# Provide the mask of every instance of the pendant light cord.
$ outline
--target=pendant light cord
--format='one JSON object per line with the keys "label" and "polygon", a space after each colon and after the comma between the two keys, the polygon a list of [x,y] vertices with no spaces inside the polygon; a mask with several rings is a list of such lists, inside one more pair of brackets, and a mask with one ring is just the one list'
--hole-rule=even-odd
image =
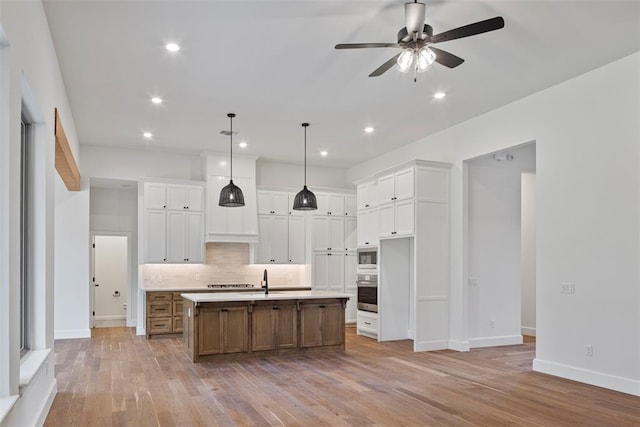
{"label": "pendant light cord", "polygon": [[230,180],[232,180],[233,170],[233,162],[232,154],[233,126],[233,116],[230,116]]}
{"label": "pendant light cord", "polygon": [[306,171],[307,168],[306,162],[307,160],[306,156],[307,142],[307,128],[308,127],[304,126],[304,184],[306,188],[306,180],[307,174],[306,176],[307,170]]}

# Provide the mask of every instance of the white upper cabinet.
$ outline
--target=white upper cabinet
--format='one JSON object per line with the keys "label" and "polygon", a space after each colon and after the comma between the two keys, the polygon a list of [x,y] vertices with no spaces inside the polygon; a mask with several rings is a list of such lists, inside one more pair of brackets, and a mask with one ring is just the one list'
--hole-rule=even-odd
{"label": "white upper cabinet", "polygon": [[167,204],[166,197],[166,184],[162,183],[150,182],[145,182],[144,185],[144,209],[165,209]]}
{"label": "white upper cabinet", "polygon": [[167,209],[178,210],[202,211],[204,207],[204,194],[201,186],[178,185],[168,184],[166,187],[166,203]]}
{"label": "white upper cabinet", "polygon": [[292,211],[291,207],[295,194],[286,192],[259,190],[258,195],[259,229],[257,259],[257,263],[303,264],[305,260],[305,219],[303,211]]}
{"label": "white upper cabinet", "polygon": [[258,193],[258,214],[268,214],[287,215],[291,209],[292,205],[289,207],[289,195],[287,192],[275,191],[266,191],[260,190]]}
{"label": "white upper cabinet", "polygon": [[202,210],[204,203],[204,184],[163,183],[159,182],[144,182],[144,231],[143,235],[145,252],[144,260],[148,263],[204,263],[204,214]]}
{"label": "white upper cabinet", "polygon": [[357,209],[358,211],[357,202],[357,197],[355,196],[345,196],[344,198],[345,212],[345,216],[350,217],[357,217]]}
{"label": "white upper cabinet", "polygon": [[379,229],[379,210],[374,208],[375,209],[367,209],[359,211],[357,227],[357,247],[377,247],[378,243]]}
{"label": "white upper cabinet", "polygon": [[379,203],[385,203],[414,197],[414,171],[413,167],[382,176],[377,179],[377,191]]}
{"label": "white upper cabinet", "polygon": [[370,181],[372,182],[365,183],[358,185],[357,190],[357,209],[359,210],[371,208],[376,207],[378,202],[378,189],[376,181]]}
{"label": "white upper cabinet", "polygon": [[[347,207],[347,203],[354,203],[351,200],[347,202],[345,198],[354,196],[347,196],[340,194],[321,193],[317,193],[316,196],[318,209],[313,211],[313,216],[320,216],[324,215],[331,216],[348,216]],[[355,209],[352,209],[353,215],[355,215]]]}
{"label": "white upper cabinet", "polygon": [[335,217],[327,216],[325,217],[314,217],[312,221],[313,247],[313,251],[342,251],[346,250],[345,233],[345,217]]}

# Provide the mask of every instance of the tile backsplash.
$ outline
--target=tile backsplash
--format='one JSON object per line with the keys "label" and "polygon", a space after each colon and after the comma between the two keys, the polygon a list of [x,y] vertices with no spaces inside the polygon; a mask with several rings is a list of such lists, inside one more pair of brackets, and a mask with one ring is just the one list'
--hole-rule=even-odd
{"label": "tile backsplash", "polygon": [[263,269],[268,268],[270,287],[287,287],[310,286],[309,273],[309,265],[249,264],[251,246],[245,243],[206,243],[205,264],[143,264],[144,287],[163,288],[197,287],[212,283],[247,283],[259,286],[263,276]]}

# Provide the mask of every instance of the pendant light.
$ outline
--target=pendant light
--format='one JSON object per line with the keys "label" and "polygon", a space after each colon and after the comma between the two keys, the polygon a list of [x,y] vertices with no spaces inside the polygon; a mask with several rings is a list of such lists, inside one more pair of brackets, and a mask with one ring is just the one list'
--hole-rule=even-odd
{"label": "pendant light", "polygon": [[240,207],[245,205],[242,190],[233,183],[232,175],[233,171],[232,146],[233,148],[233,129],[232,124],[235,113],[230,113],[226,115],[230,118],[231,125],[229,134],[230,136],[230,183],[221,189],[218,205],[222,207]]}
{"label": "pendant light", "polygon": [[295,197],[293,205],[293,210],[317,210],[317,204],[316,197],[313,192],[307,189],[306,182],[306,130],[310,123],[301,123],[304,128],[304,187]]}

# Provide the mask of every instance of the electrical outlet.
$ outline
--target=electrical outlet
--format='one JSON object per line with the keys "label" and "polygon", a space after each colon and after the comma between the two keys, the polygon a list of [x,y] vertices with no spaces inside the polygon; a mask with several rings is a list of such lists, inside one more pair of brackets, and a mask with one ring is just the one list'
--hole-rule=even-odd
{"label": "electrical outlet", "polygon": [[195,279],[196,281],[200,281],[200,273],[195,273]]}
{"label": "electrical outlet", "polygon": [[490,320],[489,324],[490,328],[495,328],[496,325],[496,321],[494,320]]}
{"label": "electrical outlet", "polygon": [[585,355],[589,357],[593,357],[593,347],[591,344],[587,344],[586,346],[585,344]]}
{"label": "electrical outlet", "polygon": [[571,282],[561,282],[560,285],[560,293],[570,294],[574,294],[575,292],[575,283]]}

